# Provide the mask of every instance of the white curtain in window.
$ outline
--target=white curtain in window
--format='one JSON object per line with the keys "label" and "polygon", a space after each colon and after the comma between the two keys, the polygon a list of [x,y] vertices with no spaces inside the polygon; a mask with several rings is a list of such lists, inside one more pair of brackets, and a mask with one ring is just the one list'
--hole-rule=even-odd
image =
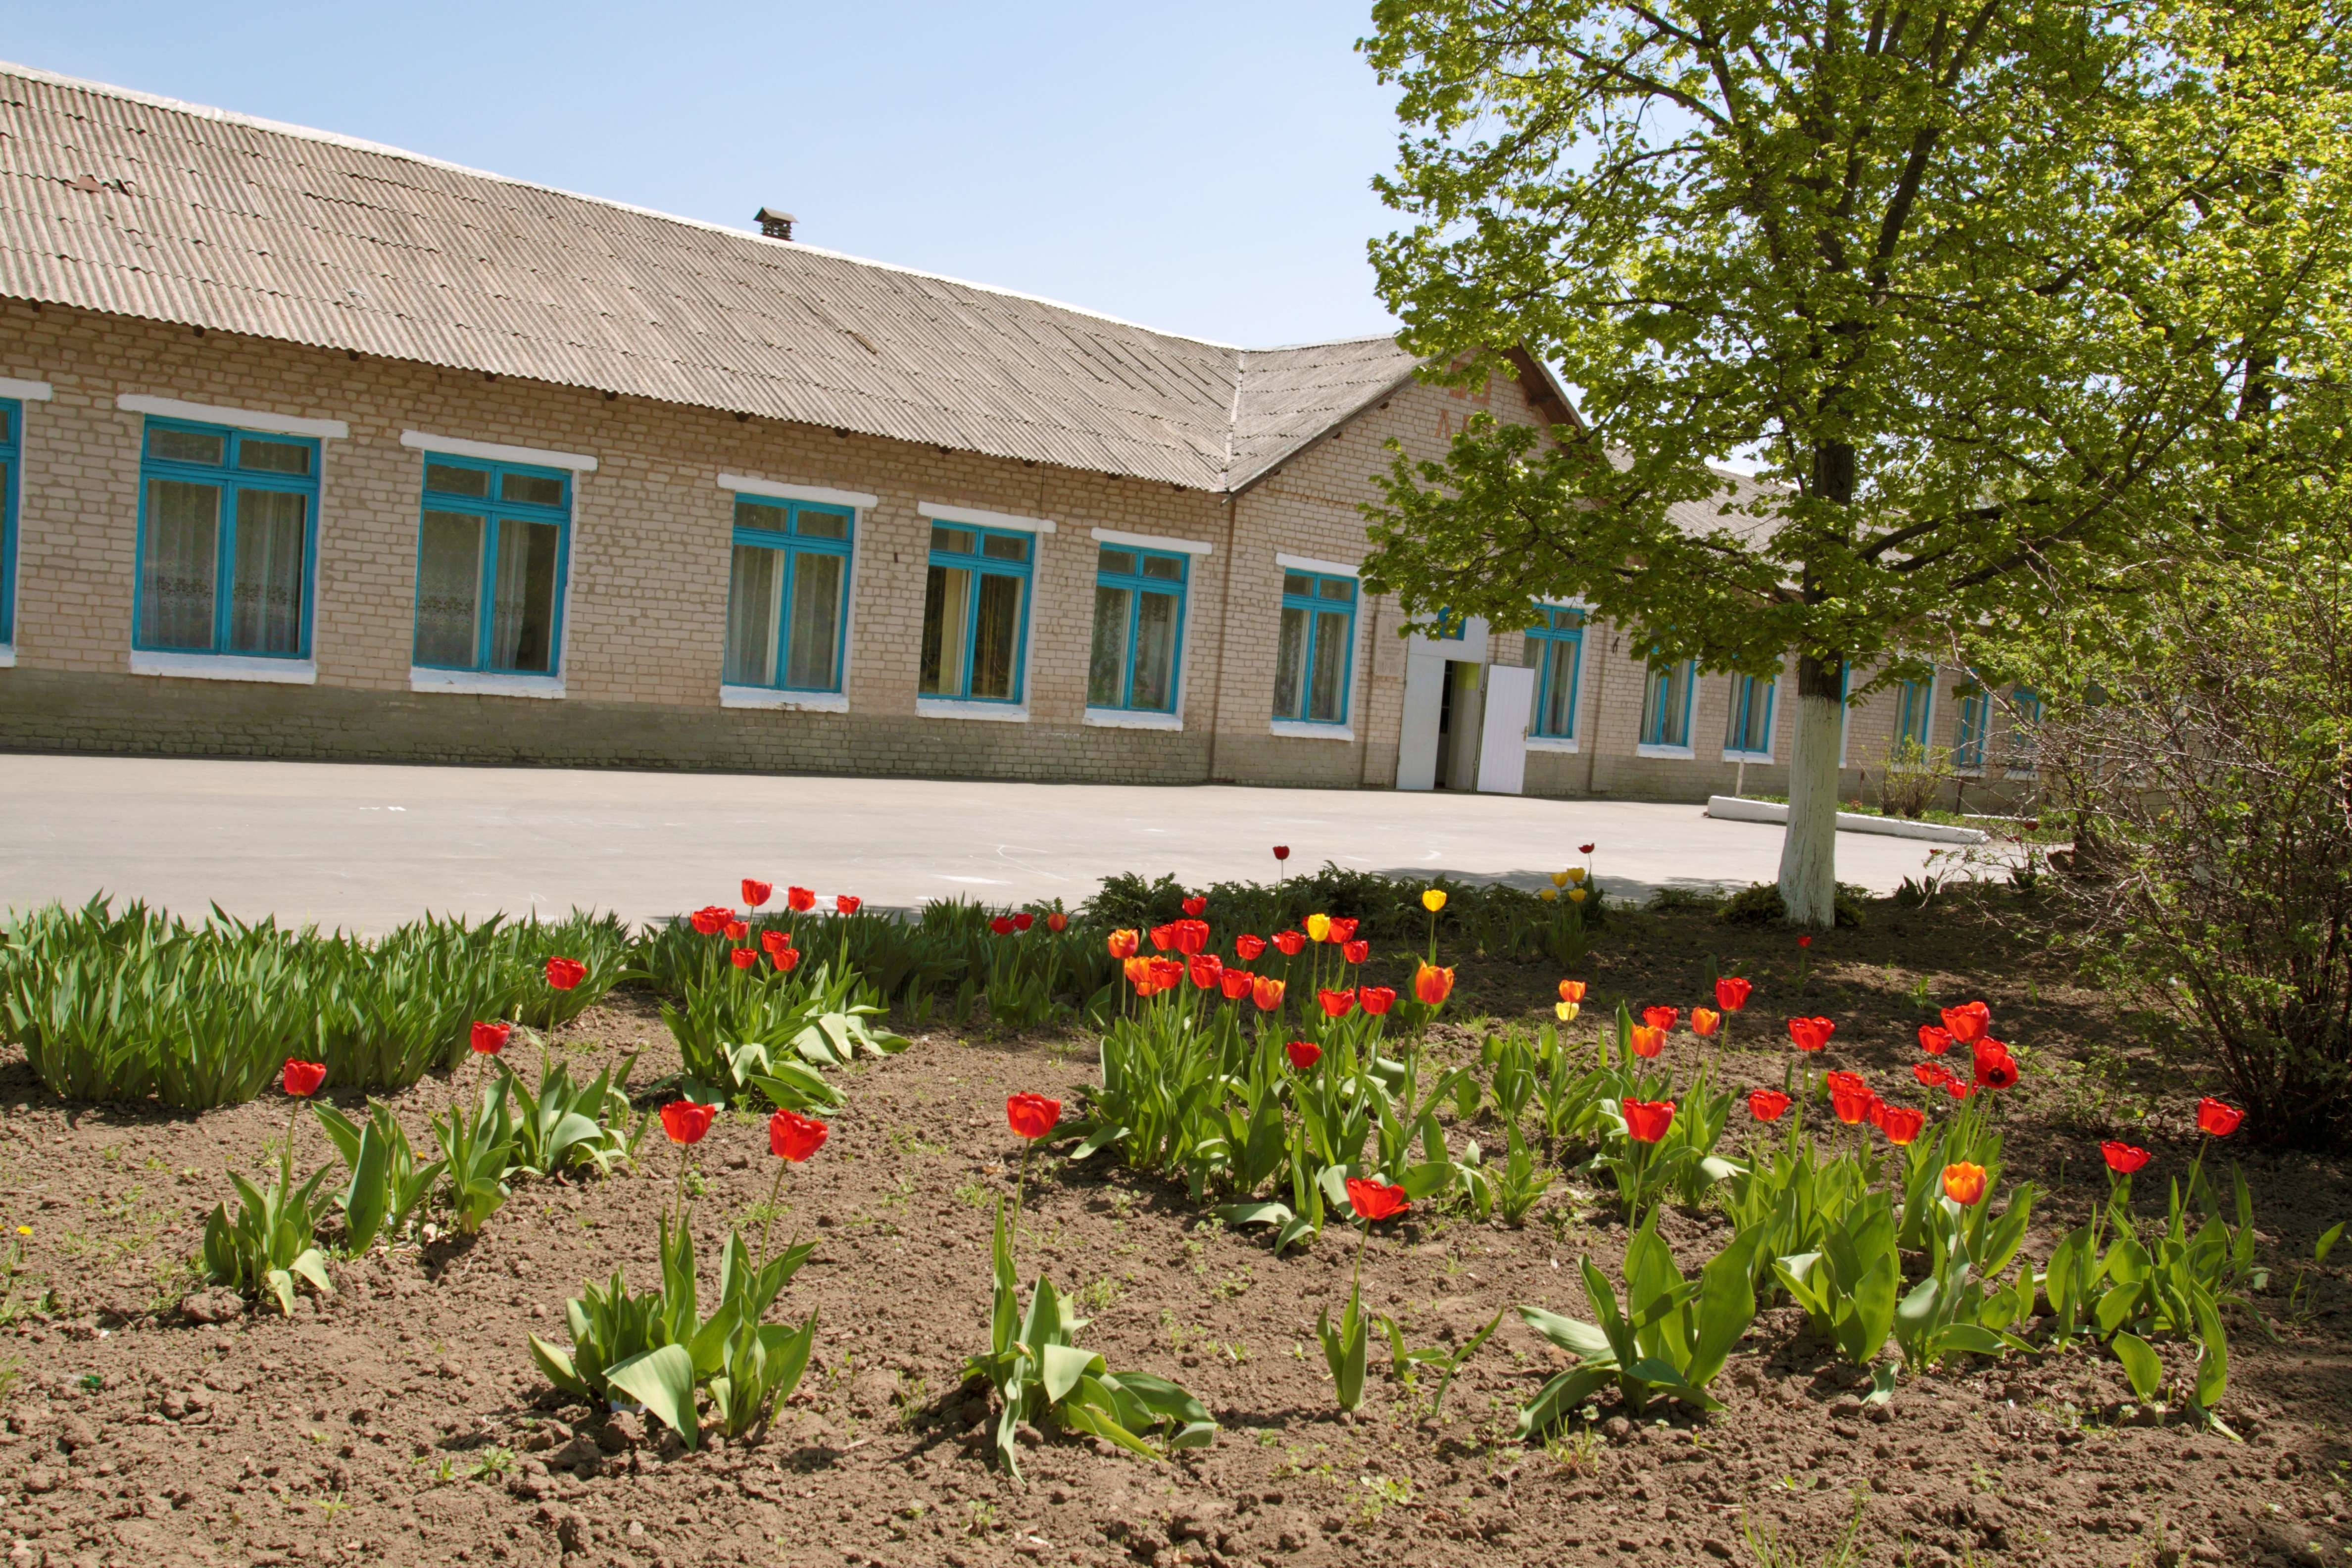
{"label": "white curtain in window", "polygon": [[242,489],[236,494],[234,562],[231,579],[228,652],[293,657],[302,652],[303,599],[306,575],[307,497],[280,491]]}
{"label": "white curtain in window", "polygon": [[219,486],[158,479],[149,480],[146,528],[141,569],[140,645],[151,648],[211,651],[214,642],[218,530],[222,491]]}

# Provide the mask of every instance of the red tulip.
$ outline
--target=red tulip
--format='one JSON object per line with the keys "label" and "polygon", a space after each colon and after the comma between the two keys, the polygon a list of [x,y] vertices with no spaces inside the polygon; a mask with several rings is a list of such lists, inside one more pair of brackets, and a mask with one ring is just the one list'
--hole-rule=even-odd
{"label": "red tulip", "polygon": [[1832,1086],[1832,1110],[1838,1120],[1845,1125],[1853,1125],[1866,1119],[1874,1096],[1869,1090],[1847,1085]]}
{"label": "red tulip", "polygon": [[586,966],[578,961],[559,957],[551,957],[545,962],[545,982],[553,989],[568,991],[577,986],[587,973]]}
{"label": "red tulip", "polygon": [[1184,982],[1188,972],[1187,963],[1177,959],[1155,957],[1148,959],[1156,990],[1164,992],[1174,988]]}
{"label": "red tulip", "polygon": [[1318,992],[1318,1002],[1326,1016],[1334,1018],[1343,1016],[1354,1007],[1357,998],[1352,991],[1322,989]]}
{"label": "red tulip", "polygon": [[1278,845],[1272,847],[1273,856],[1278,862],[1285,861],[1290,857],[1291,851],[1289,847],[1286,845]]}
{"label": "red tulip", "polygon": [[1927,1119],[1925,1113],[1915,1107],[1885,1107],[1878,1122],[1879,1127],[1890,1142],[1899,1147],[1908,1147],[1925,1128]]}
{"label": "red tulip", "polygon": [[760,936],[760,946],[772,955],[779,952],[791,949],[794,942],[790,931],[778,928],[770,927],[762,930]]}
{"label": "red tulip", "polygon": [[1063,911],[1056,910],[1047,913],[1044,920],[1050,932],[1059,934],[1065,931],[1068,924],[1068,917]]}
{"label": "red tulip", "polygon": [[1580,1004],[1586,996],[1588,988],[1587,983],[1570,979],[1565,979],[1559,982],[1558,990],[1560,1000],[1574,1005]]}
{"label": "red tulip", "polygon": [[740,970],[750,970],[755,966],[761,955],[759,949],[739,947],[730,950],[730,957],[734,966]]}
{"label": "red tulip", "polygon": [[1059,1121],[1061,1102],[1036,1094],[1024,1092],[1010,1096],[1006,1104],[1008,1121],[1013,1131],[1024,1139],[1034,1141],[1051,1132]]}
{"label": "red tulip", "polygon": [[1823,1050],[1835,1028],[1834,1022],[1825,1017],[1789,1018],[1787,1027],[1792,1041],[1799,1049],[1810,1052]]}
{"label": "red tulip", "polygon": [[1172,942],[1176,950],[1189,956],[1201,954],[1207,949],[1212,931],[1206,921],[1194,918],[1188,918],[1172,923],[1171,931]]}
{"label": "red tulip", "polygon": [[1345,1178],[1345,1187],[1350,1205],[1358,1215],[1369,1222],[1382,1221],[1410,1207],[1404,1188],[1360,1178]]}
{"label": "red tulip", "polygon": [[1236,957],[1244,962],[1253,962],[1262,955],[1267,945],[1266,940],[1252,934],[1244,933],[1235,937],[1234,943]]}
{"label": "red tulip", "polygon": [[698,1142],[707,1134],[719,1107],[715,1104],[700,1104],[688,1100],[676,1100],[661,1107],[660,1116],[667,1135],[672,1142],[681,1145],[690,1145]]}
{"label": "red tulip", "polygon": [[1253,978],[1251,994],[1255,1005],[1262,1011],[1274,1011],[1281,1006],[1285,994],[1286,982],[1261,974]]}
{"label": "red tulip", "polygon": [[797,950],[787,945],[770,949],[769,954],[772,963],[781,973],[790,973],[797,966],[802,955]]}
{"label": "red tulip", "polygon": [[1751,1116],[1760,1121],[1775,1121],[1784,1113],[1792,1102],[1790,1097],[1782,1091],[1768,1089],[1758,1089],[1750,1091],[1748,1101]]}
{"label": "red tulip", "polygon": [[821,1148],[828,1137],[829,1128],[825,1122],[803,1117],[788,1110],[778,1110],[769,1120],[769,1137],[772,1154],[792,1163],[803,1163]]}
{"label": "red tulip", "polygon": [[1319,1046],[1305,1040],[1293,1040],[1286,1046],[1286,1056],[1295,1070],[1305,1072],[1314,1068],[1322,1054]]}
{"label": "red tulip", "polygon": [[471,1049],[476,1054],[497,1055],[503,1049],[510,1037],[512,1026],[505,1022],[475,1021],[471,1026],[470,1037]]}
{"label": "red tulip", "polygon": [[1951,1080],[1951,1072],[1940,1063],[1929,1061],[1916,1063],[1913,1070],[1916,1078],[1922,1086],[1932,1089],[1944,1086]]}
{"label": "red tulip", "polygon": [[1951,1074],[1944,1079],[1943,1086],[1953,1099],[1964,1101],[1977,1092],[1978,1087],[1974,1082]]}
{"label": "red tulip", "polygon": [[1942,1182],[1946,1194],[1956,1203],[1964,1206],[1972,1205],[1983,1197],[1986,1186],[1986,1172],[1982,1166],[1964,1162],[1948,1164],[1943,1173]]}
{"label": "red tulip", "polygon": [[1353,940],[1360,921],[1354,918],[1332,917],[1329,921],[1329,931],[1325,940],[1335,945],[1342,945]]}
{"label": "red tulip", "polygon": [[725,907],[709,906],[694,911],[688,918],[691,927],[697,933],[707,936],[719,934],[734,918],[734,910]]}
{"label": "red tulip", "polygon": [[285,1062],[282,1074],[282,1086],[287,1093],[297,1098],[307,1098],[316,1093],[322,1085],[327,1074],[325,1064],[309,1062],[289,1058]]}
{"label": "red tulip", "polygon": [[837,914],[844,915],[855,915],[862,907],[862,898],[858,896],[842,894],[836,896],[835,902]]}
{"label": "red tulip", "polygon": [[1164,952],[1171,951],[1174,945],[1174,929],[1172,923],[1150,928],[1148,933],[1149,938],[1157,951]]}
{"label": "red tulip", "polygon": [[1922,1025],[1917,1031],[1917,1038],[1921,1048],[1930,1054],[1939,1056],[1945,1053],[1954,1042],[1954,1037],[1948,1030],[1937,1026]]}
{"label": "red tulip", "polygon": [[1812,936],[1809,935],[1801,935],[1798,939],[1798,945],[1802,949],[1809,949],[1812,942]]}
{"label": "red tulip", "polygon": [[1294,957],[1304,948],[1307,939],[1303,932],[1294,930],[1289,930],[1275,933],[1271,940],[1276,947],[1286,956]]}
{"label": "red tulip", "polygon": [[1989,1036],[1990,1010],[1985,1003],[1979,1000],[1957,1007],[1949,1007],[1940,1010],[1944,1026],[1959,1044],[1971,1044]]}
{"label": "red tulip", "polygon": [[740,884],[741,897],[745,907],[755,909],[763,906],[772,895],[772,883],[745,878]]}
{"label": "red tulip", "polygon": [[2208,1097],[2200,1099],[2197,1109],[2197,1121],[2201,1131],[2211,1136],[2225,1137],[2234,1132],[2242,1123],[2245,1113],[2217,1100]]}
{"label": "red tulip", "polygon": [[806,912],[814,909],[816,896],[813,889],[797,887],[787,887],[787,906],[795,912]]}
{"label": "red tulip", "polygon": [[2145,1166],[2152,1156],[2147,1150],[2114,1141],[2104,1141],[2100,1146],[2103,1157],[2110,1169],[2120,1174],[2129,1175]]}
{"label": "red tulip", "polygon": [[1824,1074],[1824,1083],[1833,1093],[1841,1089],[1855,1094],[1867,1092],[1866,1083],[1859,1074],[1841,1069],[1831,1069]]}
{"label": "red tulip", "polygon": [[1138,995],[1147,997],[1154,994],[1157,989],[1150,959],[1141,957],[1130,957],[1122,961],[1122,967],[1125,976],[1134,987]]}
{"label": "red tulip", "polygon": [[1134,929],[1118,929],[1110,932],[1107,940],[1108,951],[1111,956],[1123,961],[1136,956],[1139,943],[1139,933]]}
{"label": "red tulip", "polygon": [[1643,1008],[1642,1016],[1643,1025],[1663,1034],[1673,1030],[1679,1017],[1679,1009],[1669,1006],[1648,1006]]}
{"label": "red tulip", "polygon": [[1213,954],[1202,954],[1192,957],[1189,962],[1190,978],[1194,986],[1204,990],[1219,987],[1223,968],[1221,961]]}
{"label": "red tulip", "polygon": [[2019,1068],[2005,1048],[1998,1053],[1979,1052],[1976,1058],[1974,1078],[1977,1087],[1997,1089],[2006,1089],[2015,1086],[2020,1078]]}
{"label": "red tulip", "polygon": [[1368,961],[1370,954],[1369,942],[1365,941],[1349,941],[1342,945],[1343,962],[1352,965],[1360,965]]}
{"label": "red tulip", "polygon": [[1737,1012],[1743,1009],[1752,991],[1752,984],[1748,980],[1736,976],[1723,976],[1716,979],[1715,993],[1718,1006],[1726,1012]]}
{"label": "red tulip", "polygon": [[1676,1110],[1675,1103],[1670,1100],[1651,1102],[1627,1099],[1621,1102],[1621,1111],[1625,1121],[1629,1137],[1643,1143],[1655,1143],[1665,1136]]}
{"label": "red tulip", "polygon": [[1196,919],[1204,916],[1207,903],[1206,896],[1196,896],[1181,900],[1181,908],[1184,916]]}
{"label": "red tulip", "polygon": [[1579,852],[1589,856],[1593,852],[1596,847],[1594,843],[1588,843],[1579,846]]}
{"label": "red tulip", "polygon": [[[1249,972],[1236,967],[1225,967],[1219,975],[1219,983],[1224,998],[1230,1001],[1236,1001],[1250,994],[1255,978]],[[1218,962],[1213,956],[1194,962],[1214,963]]]}
{"label": "red tulip", "polygon": [[995,935],[1003,936],[1013,934],[1016,929],[1015,922],[1011,918],[1003,916],[991,918],[990,926],[992,931]]}
{"label": "red tulip", "polygon": [[730,921],[722,929],[722,934],[731,942],[741,942],[749,938],[750,928],[748,923],[739,921]]}
{"label": "red tulip", "polygon": [[1364,1011],[1374,1016],[1385,1015],[1392,1007],[1398,994],[1393,988],[1382,986],[1360,986],[1357,991],[1358,999]]}
{"label": "red tulip", "polygon": [[1666,1038],[1666,1032],[1664,1028],[1644,1026],[1633,1026],[1631,1030],[1630,1045],[1634,1056],[1644,1058],[1652,1058],[1661,1054]]}
{"label": "red tulip", "polygon": [[1722,1015],[1704,1007],[1695,1007],[1692,1011],[1690,1022],[1693,1032],[1703,1037],[1711,1037],[1716,1034],[1720,1026]]}
{"label": "red tulip", "polygon": [[1034,926],[1035,918],[1034,914],[1028,911],[1019,911],[1011,918],[1016,930],[1024,933]]}
{"label": "red tulip", "polygon": [[1454,970],[1451,967],[1438,968],[1424,962],[1418,963],[1412,981],[1414,995],[1423,1004],[1433,1008],[1442,1005],[1449,995],[1454,983]]}

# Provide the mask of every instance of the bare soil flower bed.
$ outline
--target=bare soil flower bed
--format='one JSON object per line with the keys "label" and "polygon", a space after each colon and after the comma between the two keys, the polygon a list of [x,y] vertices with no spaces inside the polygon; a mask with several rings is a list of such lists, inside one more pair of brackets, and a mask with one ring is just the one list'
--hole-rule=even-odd
{"label": "bare soil flower bed", "polygon": [[[20,1248],[0,1352],[0,1553],[29,1568],[141,1563],[2321,1563],[2352,1551],[2352,1505],[2344,1495],[2347,1294],[2338,1263],[2307,1267],[2315,1237],[2351,1211],[2336,1165],[2235,1151],[2253,1187],[2269,1289],[2253,1298],[2281,1342],[2233,1310],[2225,1433],[2137,1405],[2114,1357],[2090,1349],[1969,1358],[1865,1405],[1870,1384],[1784,1303],[1763,1310],[1712,1391],[1728,1408],[1702,1420],[1664,1401],[1540,1445],[1510,1441],[1517,1410],[1567,1359],[1510,1313],[1429,1415],[1430,1374],[1408,1387],[1376,1337],[1364,1407],[1339,1413],[1313,1322],[1345,1301],[1356,1235],[1342,1220],[1302,1255],[1217,1224],[1181,1187],[1041,1145],[1030,1167],[1020,1241],[1024,1288],[1041,1272],[1077,1300],[1090,1349],[1182,1382],[1217,1419],[1214,1445],[1153,1463],[1090,1439],[1023,1433],[1024,1488],[992,1464],[991,1410],[963,1363],[988,1347],[991,1221],[1020,1160],[1004,1101],[1034,1089],[1076,1103],[1094,1077],[1093,1037],[950,1032],[904,1022],[912,1047],[836,1073],[846,1094],[822,1154],[792,1171],[775,1232],[819,1243],[778,1310],[820,1320],[809,1373],[765,1440],[688,1451],[637,1415],[604,1418],[549,1386],[524,1336],[562,1336],[563,1302],[588,1278],[656,1275],[654,1217],[677,1182],[677,1152],[654,1136],[609,1179],[525,1180],[485,1229],[332,1262],[333,1295],[302,1295],[290,1320],[201,1283],[186,1267],[230,1163],[260,1178],[287,1127],[282,1096],[198,1114],[58,1102],[13,1053],[0,1068],[0,1237]],[[1824,1063],[1888,1080],[1906,1075],[1933,1005],[1985,997],[2019,1050],[2024,1079],[2004,1102],[2011,1178],[2045,1185],[2024,1250],[2037,1259],[2106,1196],[2098,1140],[2120,1135],[2156,1152],[2138,1191],[2144,1218],[2194,1152],[2197,1094],[2147,1047],[2156,1024],[2126,1016],[1968,907],[1907,912],[1876,905],[1867,928],[1819,939],[1801,995],[1790,938],[1724,927],[1694,911],[1622,916],[1589,969],[1595,997],[1685,1005],[1705,995],[1709,953],[1756,979],[1758,994],[1726,1059],[1733,1085],[1780,1085],[1784,1013],[1838,1019]],[[1615,1274],[1627,1235],[1612,1194],[1573,1172],[1519,1228],[1419,1208],[1374,1230],[1363,1258],[1364,1300],[1422,1344],[1456,1345],[1518,1303],[1585,1317],[1580,1259]],[[694,1222],[706,1274],[730,1224],[757,1231],[772,1174],[762,1116],[730,1110],[688,1156],[699,1176]],[[622,990],[561,1032],[558,1054],[580,1078],[639,1047],[638,1084],[679,1066],[650,996]],[[1555,972],[1485,960],[1466,967],[1433,1048],[1466,1060],[1483,1035],[1465,1020],[1549,1017]],[[1680,1256],[1705,1257],[1729,1235],[1720,1212],[1665,1205],[1659,1227]],[[450,1089],[432,1077],[390,1100],[415,1137]],[[303,1121],[298,1166],[332,1157],[316,1125]]]}

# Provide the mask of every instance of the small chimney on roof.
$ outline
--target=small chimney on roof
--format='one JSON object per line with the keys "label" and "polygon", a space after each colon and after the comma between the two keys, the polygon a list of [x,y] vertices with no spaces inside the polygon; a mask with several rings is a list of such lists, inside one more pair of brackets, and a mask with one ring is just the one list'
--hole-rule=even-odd
{"label": "small chimney on roof", "polygon": [[763,205],[755,216],[764,237],[790,241],[793,237],[793,230],[795,220],[792,214]]}

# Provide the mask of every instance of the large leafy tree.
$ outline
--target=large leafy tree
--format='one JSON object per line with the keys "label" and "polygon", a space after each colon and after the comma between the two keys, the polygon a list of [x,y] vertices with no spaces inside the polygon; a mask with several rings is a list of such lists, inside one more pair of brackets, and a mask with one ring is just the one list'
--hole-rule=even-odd
{"label": "large leafy tree", "polygon": [[[1369,581],[1424,619],[1443,609],[1524,625],[1529,596],[1580,596],[1655,657],[1764,674],[1798,655],[1790,819],[1780,884],[1792,922],[1831,921],[1838,738],[1847,664],[1906,676],[1954,626],[1979,638],[2083,595],[2127,605],[2151,573],[2229,522],[2225,500],[2263,460],[2268,429],[2332,361],[2348,247],[2339,207],[2352,159],[2337,8],[2326,0],[2232,5],[2188,0],[1987,0],[1963,6],[1801,0],[1612,5],[1597,0],[1380,0],[1366,52],[1400,93],[1400,163],[1380,188],[1412,226],[1372,246],[1382,290],[1412,346],[1460,379],[1501,370],[1507,344],[1546,358],[1579,393],[1585,427],[1548,432],[1475,422],[1439,464],[1397,460],[1373,514]],[[1706,458],[1740,452],[1760,460],[1767,503],[1734,509]]]}

